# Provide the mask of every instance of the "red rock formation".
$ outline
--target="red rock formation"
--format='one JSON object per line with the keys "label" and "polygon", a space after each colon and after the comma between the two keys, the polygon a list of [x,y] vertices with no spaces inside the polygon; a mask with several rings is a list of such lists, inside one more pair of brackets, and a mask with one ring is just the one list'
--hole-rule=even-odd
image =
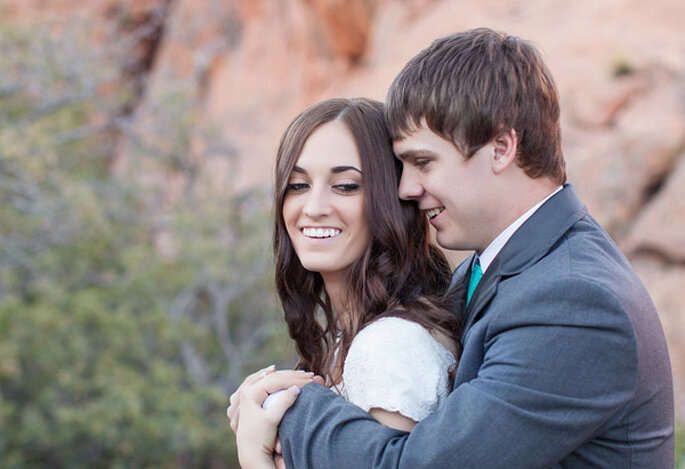
{"label": "red rock formation", "polygon": [[353,61],[359,60],[365,53],[369,37],[371,25],[372,3],[365,0],[307,0],[307,4],[311,5],[319,20],[322,33],[329,43],[329,47],[335,56],[341,56]]}
{"label": "red rock formation", "polygon": [[641,253],[650,254],[675,264],[685,264],[685,152],[679,155],[678,165],[673,172],[668,174],[668,178],[664,186],[640,213],[631,228],[631,232],[622,244],[623,250],[630,254],[637,255]]}

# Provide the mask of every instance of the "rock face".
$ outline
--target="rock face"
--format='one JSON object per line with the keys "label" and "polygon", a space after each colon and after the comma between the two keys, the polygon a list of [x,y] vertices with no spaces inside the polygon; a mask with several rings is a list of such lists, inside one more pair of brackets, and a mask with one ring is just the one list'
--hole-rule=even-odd
{"label": "rock face", "polygon": [[[539,44],[556,79],[562,100],[562,125],[569,177],[593,214],[625,250],[652,294],[667,332],[676,382],[678,418],[685,419],[685,351],[680,338],[685,337],[685,188],[685,37],[681,32],[685,6],[681,0],[640,1],[634,0],[560,2],[501,0],[466,2],[455,0],[150,0],[93,0],[87,4],[96,30],[106,31],[105,22],[115,12],[128,15],[134,24],[143,24],[160,11],[164,22],[153,39],[136,56],[146,84],[132,112],[131,125],[158,145],[169,145],[169,139],[144,129],[163,129],[170,113],[189,112],[197,129],[213,129],[192,132],[180,157],[197,163],[209,188],[238,190],[270,182],[273,157],[282,131],[295,114],[310,104],[330,96],[366,96],[382,99],[391,81],[407,60],[437,37],[468,28],[487,26],[522,36]],[[43,19],[80,14],[82,0],[0,2],[5,15],[18,21],[33,17]],[[168,108],[169,95],[183,89],[190,102],[181,111]],[[118,164],[128,165],[139,149],[123,139]]]}
{"label": "rock face", "polygon": [[677,156],[677,165],[661,188],[635,220],[630,233],[624,242],[623,249],[630,254],[650,254],[675,264],[685,263],[685,226],[682,219],[685,214],[685,152]]}

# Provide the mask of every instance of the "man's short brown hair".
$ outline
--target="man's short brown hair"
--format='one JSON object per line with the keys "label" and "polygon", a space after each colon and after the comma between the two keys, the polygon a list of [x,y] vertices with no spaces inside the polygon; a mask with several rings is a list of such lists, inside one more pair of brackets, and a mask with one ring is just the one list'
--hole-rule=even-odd
{"label": "man's short brown hair", "polygon": [[544,63],[538,50],[527,41],[485,28],[480,28],[459,33],[439,39],[410,60],[391,85],[386,102],[386,118],[393,140],[401,139],[421,124],[423,119],[431,130],[454,144],[468,158],[501,133],[513,128],[518,134],[517,163],[530,178],[551,177],[560,184],[566,182],[565,164],[561,148],[560,114],[558,94],[550,72]]}

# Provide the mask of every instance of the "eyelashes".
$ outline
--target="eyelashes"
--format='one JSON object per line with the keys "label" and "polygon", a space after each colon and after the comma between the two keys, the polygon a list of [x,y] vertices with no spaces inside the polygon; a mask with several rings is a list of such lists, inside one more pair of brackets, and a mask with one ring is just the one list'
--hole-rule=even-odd
{"label": "eyelashes", "polygon": [[344,184],[338,184],[333,186],[333,189],[338,192],[345,194],[352,194],[359,191],[361,189],[361,185],[360,184],[352,183],[348,183]]}
{"label": "eyelashes", "polygon": [[305,191],[309,186],[308,184],[304,183],[288,183],[286,187],[286,193],[290,193],[292,192],[296,193]]}
{"label": "eyelashes", "polygon": [[421,159],[416,159],[414,163],[414,166],[420,169],[424,169],[429,165],[430,161],[431,160],[423,158]]}
{"label": "eyelashes", "polygon": [[[340,194],[347,195],[355,194],[360,191],[362,187],[361,184],[355,183],[346,183],[344,184],[336,184],[331,186],[334,191]],[[286,193],[302,193],[309,189],[310,185],[307,183],[289,183],[286,187]]]}

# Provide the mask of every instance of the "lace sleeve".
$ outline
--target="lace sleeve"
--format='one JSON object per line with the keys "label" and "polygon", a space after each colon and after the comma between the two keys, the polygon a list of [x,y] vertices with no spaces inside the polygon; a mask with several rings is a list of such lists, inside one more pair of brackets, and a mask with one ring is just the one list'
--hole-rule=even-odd
{"label": "lace sleeve", "polygon": [[372,408],[380,408],[390,411],[395,411],[416,421],[423,419],[436,409],[449,392],[448,385],[448,371],[455,361],[451,353],[435,340],[427,330],[417,323],[396,317],[380,319],[364,328],[354,339],[346,357],[343,374],[343,395],[350,401],[367,411]]}

